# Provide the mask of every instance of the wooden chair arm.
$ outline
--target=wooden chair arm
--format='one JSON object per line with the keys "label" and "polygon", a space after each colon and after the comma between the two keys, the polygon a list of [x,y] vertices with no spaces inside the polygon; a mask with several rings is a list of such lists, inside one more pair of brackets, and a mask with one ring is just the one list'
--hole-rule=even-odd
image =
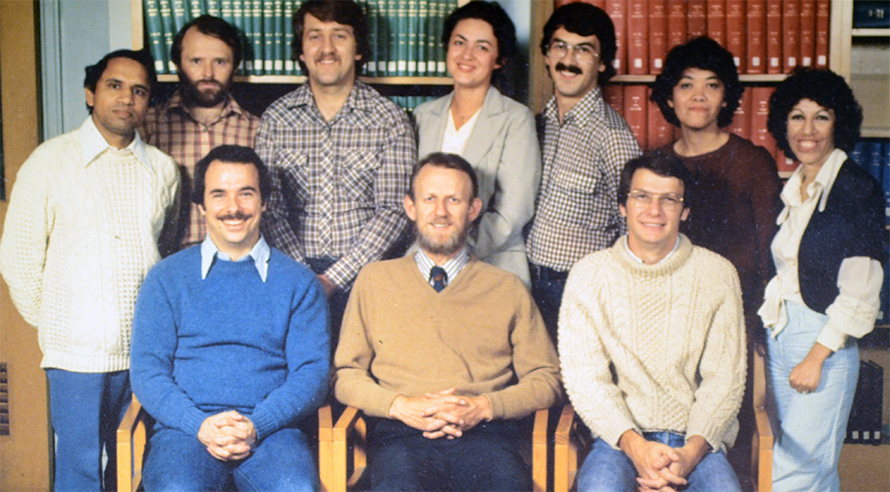
{"label": "wooden chair arm", "polygon": [[536,410],[534,421],[532,436],[532,468],[533,492],[545,492],[547,485],[547,448],[549,409]]}
{"label": "wooden chair arm", "polygon": [[753,360],[754,365],[753,402],[756,425],[752,446],[752,469],[757,486],[757,490],[761,492],[771,492],[772,480],[772,466],[774,437],[770,418],[767,408],[767,392],[765,360],[760,354],[755,351]]}
{"label": "wooden chair arm", "polygon": [[331,492],[333,489],[333,427],[332,410],[330,404],[326,404],[318,409],[318,436],[319,442],[318,449],[319,457],[318,461],[320,490],[323,492]]}
{"label": "wooden chair arm", "polygon": [[573,486],[577,470],[577,449],[572,440],[575,413],[571,403],[566,403],[561,412],[554,435],[554,492],[567,492]]}
{"label": "wooden chair arm", "polygon": [[116,432],[117,450],[117,486],[119,492],[135,492],[141,486],[143,460],[147,436],[146,421],[147,414],[137,399],[135,394]]}
{"label": "wooden chair arm", "polygon": [[[349,406],[343,413],[334,425],[332,435],[332,466],[333,473],[331,484],[332,492],[345,492],[348,487],[354,486],[361,476],[366,466],[366,456],[364,447],[367,437],[367,426],[362,414],[357,408]],[[350,443],[348,439],[349,435],[353,435],[352,452],[352,473],[348,475],[349,455]]]}

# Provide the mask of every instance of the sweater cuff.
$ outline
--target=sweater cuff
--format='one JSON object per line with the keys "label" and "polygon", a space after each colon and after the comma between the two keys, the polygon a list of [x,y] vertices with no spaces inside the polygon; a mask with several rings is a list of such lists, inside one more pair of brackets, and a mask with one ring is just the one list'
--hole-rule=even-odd
{"label": "sweater cuff", "polygon": [[606,441],[613,449],[620,450],[619,442],[622,435],[626,432],[631,430],[635,431],[642,436],[644,432],[634,422],[621,416],[621,418],[606,422],[598,422],[597,428],[593,432],[599,437]]}
{"label": "sweater cuff", "polygon": [[194,408],[181,417],[182,430],[187,434],[197,438],[198,434],[203,423],[210,415],[206,414],[197,408]]}
{"label": "sweater cuff", "polygon": [[830,317],[829,320],[820,333],[816,341],[834,352],[843,347],[846,341],[847,335],[832,323]]}
{"label": "sweater cuff", "polygon": [[698,435],[705,439],[714,451],[725,449],[725,445],[723,440],[726,430],[722,428],[714,422],[694,422],[690,421],[687,426],[686,435],[687,440],[690,436]]}

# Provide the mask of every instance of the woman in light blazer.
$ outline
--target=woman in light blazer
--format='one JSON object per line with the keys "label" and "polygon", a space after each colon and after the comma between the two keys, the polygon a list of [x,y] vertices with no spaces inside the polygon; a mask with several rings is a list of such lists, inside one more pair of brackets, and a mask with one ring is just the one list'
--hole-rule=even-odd
{"label": "woman in light blazer", "polygon": [[506,64],[516,53],[515,27],[505,12],[496,2],[473,1],[454,11],[446,20],[443,30],[442,41],[447,51],[447,68],[454,81],[454,89],[451,94],[417,107],[415,111],[420,157],[439,151],[459,154],[473,165],[479,180],[479,196],[483,203],[482,212],[469,241],[473,253],[478,259],[516,274],[529,286],[530,281],[523,230],[534,214],[534,206],[541,175],[541,160],[533,113],[525,106],[503,95],[491,84],[497,81]]}

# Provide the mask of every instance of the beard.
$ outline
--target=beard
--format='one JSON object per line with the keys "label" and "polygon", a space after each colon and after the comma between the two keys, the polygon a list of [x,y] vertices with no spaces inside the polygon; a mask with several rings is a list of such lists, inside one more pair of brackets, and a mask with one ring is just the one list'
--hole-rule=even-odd
{"label": "beard", "polygon": [[[224,102],[228,96],[232,86],[233,78],[231,77],[223,84],[218,81],[210,79],[197,81],[193,81],[186,75],[181,72],[181,95],[186,106],[196,106],[206,108],[214,107]],[[199,89],[197,85],[201,83],[213,83],[214,89]]]}
{"label": "beard", "polygon": [[431,236],[426,234],[415,223],[415,231],[418,242],[423,250],[431,254],[447,256],[458,252],[466,243],[470,228],[468,224],[459,231],[452,234],[444,240],[438,241]]}

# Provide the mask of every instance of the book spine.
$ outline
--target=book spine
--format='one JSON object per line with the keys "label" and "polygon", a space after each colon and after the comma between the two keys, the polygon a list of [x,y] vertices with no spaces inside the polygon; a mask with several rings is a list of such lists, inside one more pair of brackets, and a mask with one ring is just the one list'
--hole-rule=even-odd
{"label": "book spine", "polygon": [[782,0],[766,0],[766,22],[767,42],[766,46],[767,50],[767,73],[774,74],[782,73],[783,62],[782,51],[783,46],[782,35]]}
{"label": "book spine", "polygon": [[170,53],[172,45],[173,39],[176,33],[171,0],[159,0],[159,12],[163,27],[163,49],[165,65],[165,69],[158,73],[176,73],[176,68],[173,62],[170,58]]}
{"label": "book spine", "polygon": [[814,65],[815,51],[816,13],[816,0],[801,0],[800,7],[800,66],[810,67]]}
{"label": "book spine", "polygon": [[709,37],[717,42],[722,46],[726,47],[726,0],[707,0],[707,32]]}
{"label": "book spine", "polygon": [[645,85],[627,85],[624,90],[624,117],[641,148],[647,148],[647,117],[648,115],[646,99],[648,87]]}
{"label": "book spine", "polygon": [[752,106],[751,115],[751,141],[757,145],[761,146],[767,149],[771,155],[776,155],[777,148],[776,143],[772,136],[767,129],[767,124],[769,113],[769,99],[775,89],[774,87],[751,87],[751,101]]}
{"label": "book spine", "polygon": [[164,73],[166,64],[166,57],[164,51],[164,30],[162,21],[160,15],[159,4],[158,0],[145,0],[143,4],[145,22],[147,34],[148,48],[154,59],[154,67],[156,72],[160,73]]}
{"label": "book spine", "polygon": [[751,104],[752,96],[750,87],[746,87],[739,101],[739,106],[734,113],[732,122],[726,130],[748,140],[751,140]]}
{"label": "book spine", "polygon": [[250,0],[231,0],[231,19],[230,23],[239,30],[242,38],[243,54],[242,59],[243,73],[247,75],[253,75],[253,58],[252,47],[249,40],[250,33],[245,21],[244,2]]}
{"label": "book spine", "polygon": [[815,48],[814,64],[818,68],[828,68],[829,47],[830,33],[830,11],[831,9],[830,0],[817,0],[816,5],[816,19]]}
{"label": "book spine", "polygon": [[688,0],[687,21],[687,29],[688,39],[704,36],[707,34],[707,0]]}
{"label": "book spine", "polygon": [[263,40],[264,64],[264,73],[269,75],[281,73],[275,71],[275,63],[279,59],[276,52],[276,39],[280,34],[276,20],[275,13],[275,3],[280,3],[281,0],[275,0],[271,2],[264,1],[259,2],[262,16],[262,31],[259,33]]}
{"label": "book spine", "polygon": [[[440,38],[443,32],[444,23],[446,19],[452,12],[458,8],[458,0],[441,0],[443,7],[441,11],[441,16],[437,24],[436,37]],[[441,42],[436,42],[437,52],[437,76],[447,76],[447,69],[445,59],[446,54],[445,49]]]}
{"label": "book spine", "polygon": [[648,111],[647,120],[647,138],[648,150],[652,150],[660,148],[673,142],[673,126],[667,122],[656,103],[650,100],[652,91],[651,88],[647,92],[647,97],[646,102]]}
{"label": "book spine", "polygon": [[857,0],[853,2],[853,17],[852,22],[853,28],[890,28],[890,4],[885,0]]}
{"label": "book spine", "polygon": [[188,4],[189,14],[189,21],[193,20],[205,13],[205,2],[202,0],[189,0]]}
{"label": "book spine", "polygon": [[[885,213],[887,218],[887,224],[890,224],[890,140],[885,140],[883,144],[883,169],[882,176],[883,190],[885,195],[886,205]],[[890,312],[885,312],[886,318],[889,324],[890,322]],[[885,267],[885,271],[890,275],[890,268]],[[885,281],[890,287],[890,281],[886,280]]]}
{"label": "book spine", "polygon": [[398,48],[398,0],[386,0],[387,10],[387,61],[386,76],[394,76],[398,75],[398,59],[399,55]]}
{"label": "book spine", "polygon": [[221,11],[220,0],[204,0],[204,12],[210,15],[221,18]]}
{"label": "book spine", "polygon": [[747,62],[746,73],[751,74],[761,74],[766,73],[767,67],[767,0],[747,0]]}
{"label": "book spine", "polygon": [[299,64],[292,59],[294,35],[293,26],[293,17],[296,7],[295,0],[283,0],[283,43],[284,55],[283,59],[284,63],[284,73],[288,75],[293,75],[300,72]]}
{"label": "book spine", "polygon": [[654,74],[660,74],[662,70],[665,58],[668,48],[668,27],[667,0],[650,0],[649,5],[649,73]]}
{"label": "book spine", "polygon": [[787,73],[794,69],[799,63],[801,41],[800,37],[801,31],[800,0],[783,0],[782,28],[783,34],[783,39],[782,49],[783,55],[783,71]]}
{"label": "book spine", "polygon": [[688,37],[687,22],[687,5],[686,0],[668,0],[668,16],[667,47],[668,51],[675,46],[685,43]]}
{"label": "book spine", "polygon": [[409,51],[408,40],[410,33],[408,18],[408,0],[397,0],[397,11],[398,27],[396,33],[396,38],[398,56],[397,63],[397,76],[408,76],[408,71],[407,65],[408,63],[408,53]]}
{"label": "book spine", "polygon": [[731,52],[739,73],[744,73],[747,69],[747,23],[746,0],[726,0],[726,49]]}
{"label": "book spine", "polygon": [[189,10],[187,9],[186,0],[172,0],[172,7],[174,26],[174,37],[185,25],[189,20]]}
{"label": "book spine", "polygon": [[368,41],[370,49],[370,53],[369,57],[364,64],[364,74],[370,77],[377,77],[378,51],[378,28],[377,28],[379,12],[376,0],[367,0],[361,4],[364,8],[368,24]]}
{"label": "book spine", "polygon": [[627,61],[627,49],[628,39],[626,15],[627,3],[623,0],[606,0],[606,12],[612,20],[615,28],[616,42],[616,52],[613,66],[616,70],[617,74],[628,74],[626,59]]}
{"label": "book spine", "polygon": [[602,93],[604,101],[622,116],[624,116],[624,86],[620,84],[607,84],[602,89]]}
{"label": "book spine", "polygon": [[649,65],[649,58],[648,54],[649,42],[648,0],[632,0],[628,1],[627,23],[628,49],[628,73],[634,75],[643,75],[648,73]]}
{"label": "book spine", "polygon": [[429,16],[429,9],[428,0],[418,0],[418,14],[417,23],[418,27],[417,38],[417,74],[424,77],[427,73],[427,59],[426,55],[427,49],[429,30],[429,26],[428,22]]}
{"label": "book spine", "polygon": [[408,0],[407,11],[407,34],[401,37],[407,37],[407,75],[415,77],[418,73],[417,61],[418,63],[418,32],[420,24],[418,17],[418,0]]}
{"label": "book spine", "polygon": [[[252,43],[254,52],[254,75],[265,75],[265,63],[266,59],[264,33],[264,21],[263,0],[251,0],[249,3],[249,16],[251,20]],[[245,12],[246,17],[248,12]]]}

